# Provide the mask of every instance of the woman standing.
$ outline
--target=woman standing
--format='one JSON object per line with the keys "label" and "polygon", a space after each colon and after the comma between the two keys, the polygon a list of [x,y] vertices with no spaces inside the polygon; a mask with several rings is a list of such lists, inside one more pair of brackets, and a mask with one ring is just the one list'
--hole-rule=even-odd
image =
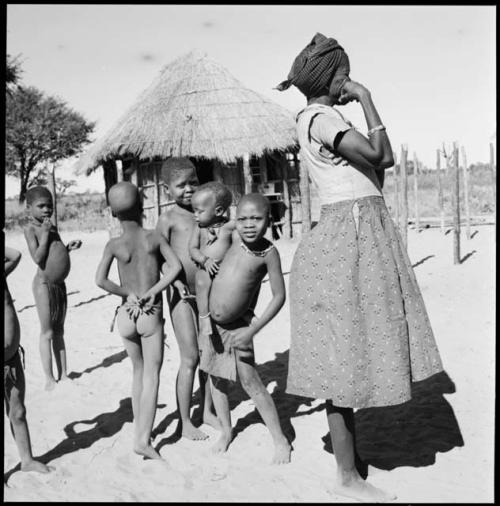
{"label": "woman standing", "polygon": [[[316,34],[312,41],[296,58],[287,80],[278,86],[279,91],[294,85],[307,97],[307,107],[297,115],[297,130],[300,147],[300,158],[319,194],[321,213],[318,225],[303,238],[295,254],[290,277],[291,338],[287,392],[308,397],[326,399],[329,429],[337,465],[336,492],[364,501],[385,501],[396,497],[364,482],[355,465],[356,458],[353,409],[400,404],[411,399],[411,382],[422,380],[442,370],[442,364],[424,304],[409,258],[387,209],[382,194],[384,169],[393,165],[392,149],[386,131],[367,88],[349,79],[349,59],[336,40]],[[359,101],[366,119],[369,137],[362,136],[333,106],[345,104],[351,101]],[[332,159],[341,155],[349,164],[335,165]]]}

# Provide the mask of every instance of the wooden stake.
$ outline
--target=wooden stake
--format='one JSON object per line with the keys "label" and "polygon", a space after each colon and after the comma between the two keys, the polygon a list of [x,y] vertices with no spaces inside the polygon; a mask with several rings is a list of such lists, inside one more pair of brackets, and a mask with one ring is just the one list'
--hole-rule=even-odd
{"label": "wooden stake", "polygon": [[300,187],[302,218],[302,234],[307,233],[311,228],[311,211],[310,190],[309,179],[307,170],[305,166],[302,162],[297,160],[299,164],[300,172]]}
{"label": "wooden stake", "polygon": [[404,245],[407,250],[408,244],[407,236],[408,216],[408,190],[407,169],[406,165],[407,157],[407,147],[402,145],[400,169],[401,167],[401,181],[402,189],[401,187],[402,199],[401,222],[400,230]]}
{"label": "wooden stake", "polygon": [[283,232],[285,237],[290,238],[292,237],[292,230],[290,202],[288,180],[288,160],[286,156],[282,163],[283,192],[283,203],[285,207],[284,211],[283,222]]}
{"label": "wooden stake", "polygon": [[463,170],[464,199],[465,201],[466,225],[466,237],[469,241],[471,237],[471,228],[470,230],[471,222],[470,217],[469,194],[469,182],[467,161],[466,154],[464,146],[462,146],[461,150],[462,154]]}
{"label": "wooden stake", "polygon": [[438,203],[440,211],[440,221],[441,231],[444,235],[445,231],[445,225],[444,227],[445,219],[444,209],[443,192],[442,177],[440,159],[441,159],[440,155],[441,153],[440,149],[437,149],[436,168],[438,183]]}
{"label": "wooden stake", "polygon": [[419,162],[417,158],[416,154],[414,151],[413,162],[413,172],[414,194],[414,198],[415,226],[416,231],[419,232],[420,228],[419,214],[418,197],[418,176]]}
{"label": "wooden stake", "polygon": [[251,193],[252,191],[252,175],[250,170],[250,166],[249,159],[250,159],[249,154],[244,154],[243,157],[243,166],[244,184],[244,188],[245,194]]}
{"label": "wooden stake", "polygon": [[53,221],[56,228],[58,227],[57,203],[56,181],[55,172],[55,164],[56,163],[52,162],[51,181],[51,187],[53,198]]}
{"label": "wooden stake", "polygon": [[453,178],[452,179],[452,198],[453,220],[453,240],[454,264],[460,264],[460,211],[459,188],[459,171],[458,148],[456,142],[454,142],[451,159],[451,166]]}
{"label": "wooden stake", "polygon": [[399,206],[400,208],[399,197],[400,185],[399,181],[400,173],[400,169],[397,165],[396,156],[396,152],[393,153],[394,159],[394,167],[393,171],[394,187],[394,219],[397,227],[399,228],[400,211]]}
{"label": "wooden stake", "polygon": [[496,173],[496,169],[494,159],[495,155],[494,151],[494,147],[493,143],[490,142],[490,166],[492,182],[493,198],[493,211],[495,223],[495,230],[496,228]]}

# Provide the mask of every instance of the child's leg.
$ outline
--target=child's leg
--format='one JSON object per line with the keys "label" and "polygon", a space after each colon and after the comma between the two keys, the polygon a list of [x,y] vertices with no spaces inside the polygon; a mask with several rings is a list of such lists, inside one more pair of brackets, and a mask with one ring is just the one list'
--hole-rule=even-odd
{"label": "child's leg", "polygon": [[212,334],[210,317],[208,316],[209,310],[209,297],[212,281],[209,274],[205,270],[199,269],[196,273],[195,277],[196,285],[196,298],[199,315],[199,320],[200,334],[208,335]]}
{"label": "child's leg", "polygon": [[341,408],[334,406],[331,402],[327,402],[327,416],[334,455],[337,463],[337,478],[334,492],[365,502],[383,502],[397,498],[377,488],[364,481],[357,471],[355,464],[355,451],[354,420],[353,409],[349,408]]}
{"label": "child's leg", "polygon": [[203,423],[209,425],[218,430],[221,430],[221,425],[217,417],[213,412],[213,402],[210,384],[209,375],[205,372],[199,369],[199,377],[200,391],[201,397],[203,404],[203,413],[202,417]]}
{"label": "child's leg", "polygon": [[263,384],[254,366],[254,357],[253,350],[241,350],[235,349],[237,367],[238,373],[242,386],[254,402],[258,411],[271,434],[275,447],[275,454],[271,463],[281,464],[290,462],[291,447],[287,439],[281,429],[279,418],[273,399]]}
{"label": "child's leg", "polygon": [[14,378],[6,378],[4,388],[4,396],[7,412],[10,422],[11,428],[18,450],[21,461],[21,471],[35,471],[43,473],[51,472],[51,468],[33,458],[31,447],[30,436],[26,416],[26,410],[24,402],[25,390],[25,379],[19,354],[17,352],[15,367]]}
{"label": "child's leg", "polygon": [[221,428],[221,435],[219,439],[212,448],[213,453],[220,453],[226,451],[232,439],[232,429],[230,412],[228,398],[229,381],[225,379],[210,376],[210,380],[211,385],[213,402]]}
{"label": "child's leg", "polygon": [[52,364],[52,352],[51,350],[54,334],[52,326],[50,311],[50,295],[47,285],[36,275],[33,281],[33,292],[38,315],[40,321],[41,329],[39,347],[43,370],[46,378],[45,390],[51,390],[56,386],[56,381],[53,375]]}
{"label": "child's leg", "polygon": [[134,452],[153,459],[161,459],[160,455],[151,445],[151,436],[157,405],[160,371],[163,360],[163,332],[162,323],[157,315],[140,315],[138,322],[138,331],[144,325],[146,320],[156,320],[156,325],[147,332],[141,335],[141,341],[142,353],[144,364],[143,368],[142,389],[139,404],[139,418],[137,422],[137,427],[136,439],[134,445]]}
{"label": "child's leg", "polygon": [[199,440],[205,439],[209,436],[194,426],[190,418],[190,409],[195,371],[199,361],[199,355],[197,337],[196,315],[189,302],[182,301],[176,297],[170,304],[170,313],[173,327],[180,351],[180,364],[176,382],[176,390],[178,407],[182,425],[182,435],[188,439]]}

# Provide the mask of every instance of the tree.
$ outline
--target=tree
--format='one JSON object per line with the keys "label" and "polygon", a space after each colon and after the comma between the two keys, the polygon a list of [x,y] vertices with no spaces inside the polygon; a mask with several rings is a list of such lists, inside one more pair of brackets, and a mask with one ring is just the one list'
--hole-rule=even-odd
{"label": "tree", "polygon": [[24,202],[26,191],[34,175],[40,176],[44,173],[47,162],[55,162],[78,154],[90,141],[89,137],[95,126],[95,122],[87,122],[80,114],[73,110],[61,99],[49,96],[34,87],[14,88],[6,98],[6,173],[20,178],[20,186],[19,203]]}
{"label": "tree", "polygon": [[11,94],[14,88],[19,85],[20,75],[22,72],[18,58],[19,57],[12,57],[7,54],[6,65],[6,76],[5,74],[6,90],[7,94]]}

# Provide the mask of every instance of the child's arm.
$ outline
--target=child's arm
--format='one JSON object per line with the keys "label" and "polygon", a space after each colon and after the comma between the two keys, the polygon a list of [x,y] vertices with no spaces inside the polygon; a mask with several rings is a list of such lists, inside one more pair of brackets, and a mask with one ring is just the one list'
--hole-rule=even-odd
{"label": "child's arm", "polygon": [[[159,240],[159,248],[161,253],[165,260],[165,262],[162,266],[161,270],[163,274],[155,285],[148,290],[145,294],[140,297],[140,301],[147,301],[149,298],[152,302],[158,293],[159,293],[175,280],[181,271],[182,266],[179,259],[162,235],[158,234]],[[165,265],[167,265],[167,269],[163,269]]]}
{"label": "child's arm", "polygon": [[102,258],[98,266],[95,277],[95,281],[97,286],[110,293],[123,297],[127,297],[130,295],[135,295],[128,289],[119,285],[108,279],[108,276],[111,265],[115,256],[112,249],[112,243],[110,240],[105,247]]}
{"label": "child's arm", "polygon": [[45,264],[48,255],[50,240],[49,242],[50,232],[52,225],[49,218],[46,218],[41,225],[41,236],[39,242],[34,229],[31,225],[24,229],[24,233],[30,254],[37,265],[41,267]]}
{"label": "child's arm", "polygon": [[167,213],[161,214],[158,220],[156,227],[157,232],[159,232],[169,243],[170,241],[171,224],[168,216],[168,211]]}
{"label": "child's arm", "polygon": [[273,319],[282,307],[286,298],[285,285],[281,267],[281,263],[278,251],[274,248],[266,255],[265,260],[268,271],[271,290],[272,294],[272,298],[260,317],[252,321],[249,327],[240,331],[235,331],[232,343],[232,347],[243,347],[248,346],[253,338],[267,323]]}
{"label": "child's arm", "polygon": [[17,266],[21,258],[21,252],[15,249],[5,246],[5,251],[4,255],[5,259],[4,266],[5,275],[8,276]]}
{"label": "child's arm", "polygon": [[201,233],[200,228],[197,226],[193,228],[189,241],[188,247],[190,256],[193,261],[200,265],[204,265],[209,257],[208,257],[201,252],[200,245],[200,241]]}

